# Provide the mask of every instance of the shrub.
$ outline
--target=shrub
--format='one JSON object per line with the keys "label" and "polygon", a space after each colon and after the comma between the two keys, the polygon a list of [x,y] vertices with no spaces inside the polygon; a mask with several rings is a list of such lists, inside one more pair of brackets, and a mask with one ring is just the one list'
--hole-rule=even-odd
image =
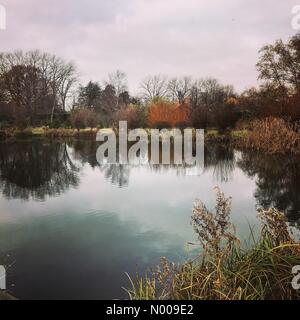
{"label": "shrub", "polygon": [[224,131],[229,128],[234,128],[239,118],[239,115],[234,105],[226,104],[224,105],[219,107],[215,109],[214,116],[214,118],[213,116],[215,126],[221,130],[222,131]]}
{"label": "shrub", "polygon": [[70,121],[73,127],[74,127],[78,130],[83,129],[87,127],[93,128],[97,126],[99,123],[98,115],[95,111],[88,109],[76,109],[76,110],[72,112],[70,117]]}
{"label": "shrub", "polygon": [[86,125],[91,128],[96,128],[99,123],[99,119],[98,115],[95,111],[91,110],[85,110],[85,117]]}
{"label": "shrub", "polygon": [[300,154],[300,136],[299,129],[297,125],[293,125],[286,121],[282,119],[276,118],[267,118],[262,120],[256,120],[252,122],[251,129],[246,136],[243,137],[240,142],[240,146],[252,149],[256,149],[261,150],[265,152],[274,154],[287,153]]}
{"label": "shrub", "polygon": [[77,109],[71,113],[70,119],[72,126],[76,128],[78,130],[82,129],[86,127],[85,110],[83,109]]}
{"label": "shrub", "polygon": [[140,106],[134,105],[128,105],[130,106],[125,106],[120,110],[117,113],[115,117],[115,121],[117,122],[122,121],[127,121],[128,127],[130,129],[134,129],[139,128],[144,126],[143,119],[143,113],[144,113]]}
{"label": "shrub", "polygon": [[189,121],[192,126],[198,128],[206,129],[210,124],[211,122],[211,113],[207,107],[203,106],[199,106],[192,111],[190,115],[190,119]]}

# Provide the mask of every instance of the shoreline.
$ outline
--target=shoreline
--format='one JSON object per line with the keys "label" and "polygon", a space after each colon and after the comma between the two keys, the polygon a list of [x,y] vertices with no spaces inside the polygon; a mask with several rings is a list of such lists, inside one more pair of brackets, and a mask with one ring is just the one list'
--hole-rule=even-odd
{"label": "shoreline", "polygon": [[[233,129],[222,132],[213,128],[205,129],[205,143],[220,143],[229,144],[242,151],[259,151],[267,154],[290,155],[300,155],[300,136],[295,132],[295,137],[293,131],[285,132],[285,136],[281,138],[281,127],[279,131],[275,126],[275,130],[266,136],[262,136],[264,131],[244,129]],[[47,127],[36,127],[24,129],[10,128],[0,130],[0,142],[14,141],[19,140],[25,140],[38,138],[55,139],[79,139],[96,140],[96,135],[100,128],[91,128],[81,129],[63,128],[51,129]],[[102,128],[102,130],[108,130],[113,129],[118,137],[118,128]],[[142,128],[147,131],[149,140],[151,137],[150,128]],[[288,141],[292,141],[292,143],[287,143],[286,139],[288,135]],[[193,142],[195,138],[195,132],[193,132]],[[189,128],[191,129],[196,130],[195,128]]]}
{"label": "shoreline", "polygon": [[[0,130],[0,140],[7,140],[11,138],[33,138],[37,137],[58,138],[62,137],[69,138],[91,137],[95,137],[98,131],[102,129],[114,129],[117,135],[119,130],[112,128],[88,128],[79,130],[70,128],[62,128],[52,129],[45,127],[35,127],[33,128],[19,129],[15,128],[11,128]],[[233,129],[222,133],[216,129],[205,129],[205,139],[209,141],[218,141],[222,142],[224,141],[240,139],[247,136],[248,130],[237,130]],[[149,136],[151,128],[142,128],[147,131]],[[191,128],[189,129],[196,130],[195,128]]]}

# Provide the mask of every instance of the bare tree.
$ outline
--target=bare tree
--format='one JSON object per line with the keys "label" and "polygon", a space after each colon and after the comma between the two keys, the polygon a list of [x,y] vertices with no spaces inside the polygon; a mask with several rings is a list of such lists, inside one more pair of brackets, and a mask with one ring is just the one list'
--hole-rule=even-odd
{"label": "bare tree", "polygon": [[121,94],[128,90],[128,82],[126,73],[122,71],[118,70],[117,71],[108,75],[108,81],[105,82],[105,86],[110,85],[114,87],[116,96],[117,97],[116,102],[116,108],[119,109],[119,101]]}
{"label": "bare tree", "polygon": [[52,99],[51,122],[52,124],[53,120],[54,112],[56,108],[60,108],[65,111],[66,107],[66,102],[70,91],[72,87],[76,82],[76,70],[75,66],[71,63],[67,64],[61,59],[55,56],[47,55],[45,57],[49,67],[47,74],[47,78],[48,77],[53,99]]}
{"label": "bare tree", "polygon": [[[51,123],[53,120],[54,111],[59,108],[65,110],[69,93],[76,80],[76,68],[72,63],[67,64],[61,59],[53,55],[46,53],[42,53],[38,51],[32,51],[24,53],[20,50],[12,53],[0,53],[0,78],[11,77],[11,82],[8,78],[5,82],[6,86],[6,90],[9,95],[11,100],[21,107],[31,110],[35,108],[34,112],[36,113],[38,109],[47,109],[51,116]],[[18,77],[12,77],[13,73],[17,73]],[[31,116],[34,117],[34,113],[30,112]]]}
{"label": "bare tree", "polygon": [[142,81],[140,85],[141,90],[142,98],[146,101],[152,100],[158,98],[163,98],[168,96],[168,86],[167,77],[162,75],[157,75],[153,76],[149,76]]}
{"label": "bare tree", "polygon": [[200,79],[195,81],[190,91],[190,95],[191,103],[193,108],[200,106],[204,107],[210,110],[214,107],[220,106],[221,105],[234,95],[234,90],[232,86],[225,86],[219,83],[219,81],[213,78],[208,78],[204,79]]}
{"label": "bare tree", "polygon": [[120,70],[117,70],[116,72],[109,74],[108,79],[108,80],[106,83],[106,85],[110,85],[114,86],[116,93],[117,97],[118,96],[122,93],[128,90],[128,82],[126,73]]}
{"label": "bare tree", "polygon": [[58,92],[60,100],[61,108],[62,106],[63,111],[66,111],[68,98],[69,99],[73,95],[71,94],[71,90],[77,82],[77,75],[75,66],[71,63],[69,63],[62,68],[61,79],[59,88]]}
{"label": "bare tree", "polygon": [[191,77],[185,77],[180,79],[176,78],[170,80],[168,85],[168,89],[173,100],[177,100],[180,103],[184,103],[185,99],[189,97],[192,87],[192,81]]}

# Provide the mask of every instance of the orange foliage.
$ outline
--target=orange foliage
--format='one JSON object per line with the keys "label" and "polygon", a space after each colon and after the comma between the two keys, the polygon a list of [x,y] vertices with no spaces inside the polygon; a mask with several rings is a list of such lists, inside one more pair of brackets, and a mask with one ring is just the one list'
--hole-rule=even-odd
{"label": "orange foliage", "polygon": [[185,124],[188,122],[190,111],[190,107],[186,104],[182,104],[174,103],[166,101],[157,101],[159,102],[152,103],[149,108],[148,117],[148,123],[151,127],[155,127],[159,124],[165,124],[171,127],[175,127],[180,124]]}
{"label": "orange foliage", "polygon": [[227,100],[226,104],[227,102],[227,105],[236,106],[239,104],[239,100],[237,98],[231,97]]}

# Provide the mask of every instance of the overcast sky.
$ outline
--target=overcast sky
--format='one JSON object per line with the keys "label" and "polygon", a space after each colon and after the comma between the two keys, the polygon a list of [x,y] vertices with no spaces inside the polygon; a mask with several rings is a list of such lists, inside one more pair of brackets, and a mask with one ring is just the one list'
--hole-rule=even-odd
{"label": "overcast sky", "polygon": [[101,82],[109,72],[119,69],[127,72],[131,90],[136,93],[140,82],[146,75],[157,74],[165,74],[171,76],[216,77],[226,84],[232,84],[240,91],[257,83],[257,74],[255,68],[259,49],[265,44],[270,43],[279,38],[286,39],[297,32],[291,28],[291,10],[300,0],[144,0],[0,0],[0,4],[6,6],[7,16],[7,31],[0,31],[0,51],[39,49],[56,54],[76,63],[83,83],[92,80]]}

